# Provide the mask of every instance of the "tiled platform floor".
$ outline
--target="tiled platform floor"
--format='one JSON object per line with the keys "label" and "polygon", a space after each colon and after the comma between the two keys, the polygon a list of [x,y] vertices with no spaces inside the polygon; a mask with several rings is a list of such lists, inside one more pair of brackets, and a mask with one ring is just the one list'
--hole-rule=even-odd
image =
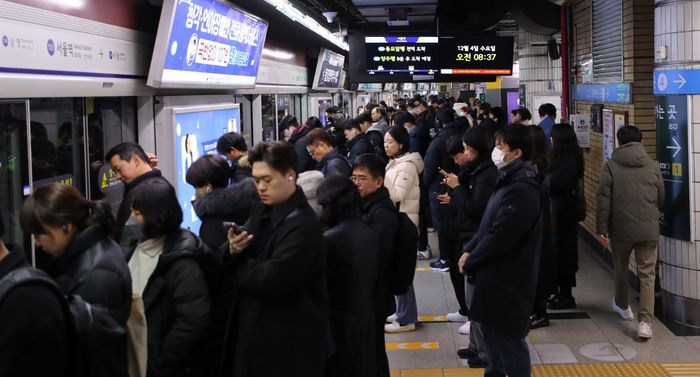
{"label": "tiled platform floor", "polygon": [[[652,323],[654,338],[644,343],[636,339],[636,322],[624,321],[611,310],[610,303],[613,293],[612,274],[584,244],[580,243],[580,269],[577,275],[578,286],[573,291],[578,304],[575,310],[554,313],[560,318],[570,317],[575,319],[553,319],[550,327],[532,330],[526,339],[530,348],[534,376],[700,376],[700,364],[694,364],[684,367],[681,363],[700,363],[700,342],[700,336],[676,336],[669,329],[656,319]],[[432,272],[424,268],[416,272],[414,283],[418,301],[419,315],[424,317],[415,332],[386,335],[389,361],[395,376],[483,376],[483,369],[470,369],[456,356],[456,349],[467,346],[468,336],[458,334],[457,329],[462,323],[446,323],[442,317],[449,311],[456,311],[457,305],[448,273]],[[435,235],[430,233],[430,243],[434,251],[438,249]],[[428,261],[419,261],[419,267],[428,267]],[[632,306],[636,314],[636,301],[632,299]]]}

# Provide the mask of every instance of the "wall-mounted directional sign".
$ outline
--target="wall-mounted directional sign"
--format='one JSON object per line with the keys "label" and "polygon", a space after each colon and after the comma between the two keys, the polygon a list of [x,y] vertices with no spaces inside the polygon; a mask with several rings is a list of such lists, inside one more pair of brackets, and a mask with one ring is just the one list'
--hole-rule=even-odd
{"label": "wall-mounted directional sign", "polygon": [[657,158],[664,182],[665,196],[663,209],[660,216],[660,230],[662,235],[679,240],[690,240],[690,210],[689,179],[688,126],[688,96],[682,95],[678,96],[656,96],[656,140]]}
{"label": "wall-mounted directional sign", "polygon": [[685,69],[681,70],[654,70],[654,77],[653,94],[658,95],[687,94],[700,94],[700,69]]}

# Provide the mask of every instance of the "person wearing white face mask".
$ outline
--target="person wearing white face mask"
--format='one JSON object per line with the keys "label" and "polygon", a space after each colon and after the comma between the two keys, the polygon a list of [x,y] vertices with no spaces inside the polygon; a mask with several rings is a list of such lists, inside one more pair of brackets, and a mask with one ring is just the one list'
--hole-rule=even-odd
{"label": "person wearing white face mask", "polygon": [[480,324],[489,361],[485,375],[508,375],[514,377],[531,376],[530,353],[524,339],[530,329],[530,315],[534,304],[539,262],[539,247],[542,229],[543,215],[536,169],[529,161],[532,154],[532,143],[529,130],[525,126],[511,125],[505,127],[497,133],[495,159],[498,163],[498,179],[495,190],[486,207],[477,234],[463,246],[458,268],[475,283],[470,309],[471,318]]}

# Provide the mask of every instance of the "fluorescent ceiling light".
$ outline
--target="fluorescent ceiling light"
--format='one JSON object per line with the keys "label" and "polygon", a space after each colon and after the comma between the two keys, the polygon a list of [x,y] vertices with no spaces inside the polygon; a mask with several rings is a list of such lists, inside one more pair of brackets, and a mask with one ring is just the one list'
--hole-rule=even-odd
{"label": "fluorescent ceiling light", "polygon": [[84,8],[86,4],[86,0],[43,0],[43,2],[52,4],[53,5],[61,6],[67,8],[80,9]]}
{"label": "fluorescent ceiling light", "polygon": [[262,55],[265,56],[282,60],[288,60],[293,59],[295,55],[294,54],[287,51],[275,49],[275,50],[270,49],[266,48],[263,48]]}
{"label": "fluorescent ceiling light", "polygon": [[291,19],[300,23],[306,27],[345,51],[349,51],[349,45],[343,39],[336,36],[330,31],[324,27],[315,20],[294,7],[288,0],[264,0],[268,3],[272,5],[280,12],[284,14]]}

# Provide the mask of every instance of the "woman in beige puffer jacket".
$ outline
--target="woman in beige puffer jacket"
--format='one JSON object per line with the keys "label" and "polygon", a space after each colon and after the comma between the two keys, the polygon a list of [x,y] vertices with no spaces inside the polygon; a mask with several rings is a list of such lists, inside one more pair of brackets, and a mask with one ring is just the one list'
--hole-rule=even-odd
{"label": "woman in beige puffer jacket", "polygon": [[[414,224],[418,227],[420,194],[419,175],[425,166],[419,153],[409,153],[409,134],[403,126],[393,126],[386,131],[384,138],[384,148],[390,160],[386,167],[384,183],[390,194],[391,200],[399,206],[399,210],[407,214]],[[392,333],[414,331],[417,320],[417,305],[414,290],[412,284],[405,294],[397,296],[397,311],[395,315],[395,319],[392,323],[385,325],[385,332]]]}
{"label": "woman in beige puffer jacket", "polygon": [[399,206],[401,212],[406,213],[416,226],[418,226],[420,193],[419,176],[424,167],[424,163],[419,153],[408,153],[409,147],[409,141],[408,134],[403,127],[398,127],[394,126],[387,130],[384,137],[384,147],[387,155],[390,159],[386,167],[385,182],[385,186],[389,191],[391,200]]}

